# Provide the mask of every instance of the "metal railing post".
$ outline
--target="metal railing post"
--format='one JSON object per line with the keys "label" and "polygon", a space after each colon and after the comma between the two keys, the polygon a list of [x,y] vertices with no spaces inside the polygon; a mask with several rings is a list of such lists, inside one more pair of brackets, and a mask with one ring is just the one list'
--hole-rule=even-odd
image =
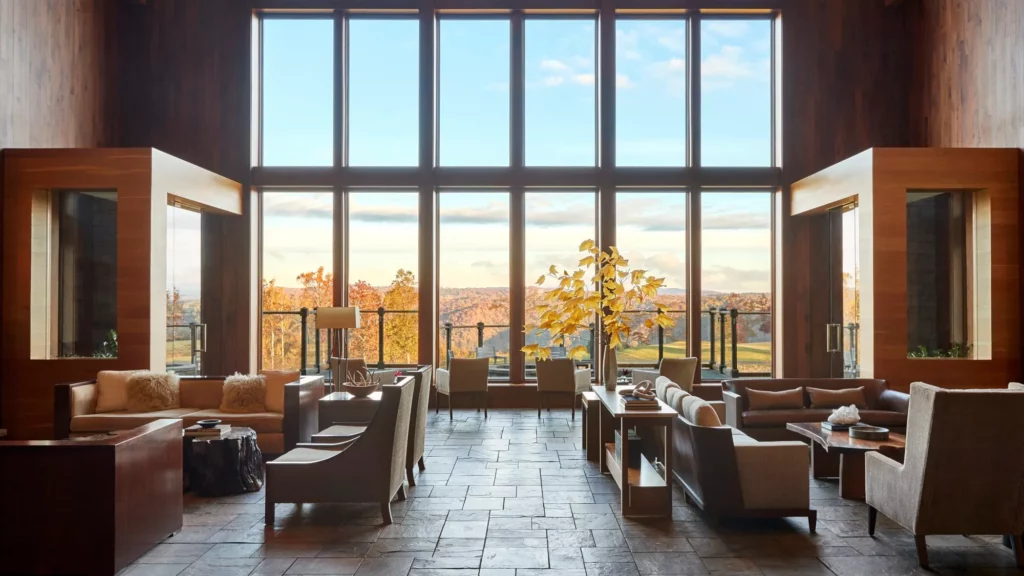
{"label": "metal railing post", "polygon": [[726,368],[726,327],[725,325],[727,310],[723,307],[719,309],[720,335],[720,351],[719,372],[724,375]]}
{"label": "metal railing post", "polygon": [[315,330],[315,347],[314,345],[315,353],[316,373],[319,374],[321,373],[321,345],[320,341],[321,337],[321,330]]}
{"label": "metal railing post", "polygon": [[732,339],[731,350],[731,377],[738,377],[739,375],[737,360],[738,351],[737,346],[737,329],[738,309],[734,308],[729,311],[731,322],[731,335]]}
{"label": "metal railing post", "polygon": [[300,342],[300,354],[301,358],[300,371],[301,375],[307,375],[307,357],[308,337],[307,333],[308,319],[308,308],[302,307],[299,312],[300,314],[300,325],[301,329]]}
{"label": "metal railing post", "polygon": [[478,348],[483,347],[484,337],[484,332],[485,324],[482,322],[477,322],[476,326],[478,333],[478,340],[477,344]]}
{"label": "metal railing post", "polygon": [[715,311],[712,307],[708,309],[709,319],[709,338],[710,344],[709,369],[714,370],[716,362],[715,361]]}
{"label": "metal railing post", "polygon": [[197,360],[197,328],[198,324],[194,323],[189,323],[190,335],[190,363],[194,366],[196,366]]}
{"label": "metal railing post", "polygon": [[659,324],[657,327],[658,349],[658,358],[659,366],[664,357],[664,328]]}
{"label": "metal railing post", "polygon": [[446,352],[445,357],[445,365],[446,369],[450,367],[450,360],[452,356],[452,331],[453,325],[451,322],[447,322],[444,324],[445,332]]}
{"label": "metal railing post", "polygon": [[385,308],[382,306],[377,309],[378,321],[378,368],[382,370],[385,366],[384,355],[384,326]]}

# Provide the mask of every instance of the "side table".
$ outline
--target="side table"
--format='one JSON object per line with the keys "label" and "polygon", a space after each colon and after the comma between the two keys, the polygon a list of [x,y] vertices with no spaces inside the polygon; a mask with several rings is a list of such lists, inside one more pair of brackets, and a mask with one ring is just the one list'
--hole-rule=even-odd
{"label": "side table", "polygon": [[184,436],[183,441],[183,462],[189,478],[188,487],[196,494],[202,496],[219,496],[260,491],[264,482],[262,454],[256,443],[256,432],[248,427],[232,427],[228,433],[221,437],[202,437]]}
{"label": "side table", "polygon": [[364,423],[372,420],[379,405],[382,393],[377,391],[364,398],[357,398],[346,392],[334,392],[320,399],[318,407],[318,430],[322,431],[337,423]]}

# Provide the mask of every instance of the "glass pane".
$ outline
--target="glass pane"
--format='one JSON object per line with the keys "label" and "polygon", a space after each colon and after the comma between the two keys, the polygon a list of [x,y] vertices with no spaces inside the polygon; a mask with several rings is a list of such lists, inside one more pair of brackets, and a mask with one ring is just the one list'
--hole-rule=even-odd
{"label": "glass pane", "polygon": [[620,166],[683,166],[687,163],[686,88],[686,22],[681,20],[617,20],[616,26],[616,163]]}
{"label": "glass pane", "polygon": [[[629,260],[630,268],[647,270],[648,274],[665,279],[665,283],[658,291],[655,301],[664,305],[671,311],[669,315],[675,322],[675,326],[663,329],[662,356],[668,358],[687,358],[686,327],[686,299],[687,287],[686,256],[687,198],[685,192],[661,192],[619,191],[616,195],[617,246],[621,254]],[[642,310],[629,314],[632,340],[619,350],[617,358],[620,363],[657,365],[659,357],[658,327],[648,328],[644,321],[656,317],[652,302]]]}
{"label": "glass pane", "polygon": [[594,20],[541,20],[529,19],[525,26],[525,164],[532,166],[596,166],[596,151],[595,24]]}
{"label": "glass pane", "polygon": [[[332,247],[333,243],[333,194],[329,192],[264,192],[262,196],[263,208],[262,353],[264,369],[299,369],[301,365],[301,307],[312,309],[321,306],[331,306],[333,301]],[[306,364],[309,369],[326,365],[326,340],[322,337],[320,362],[315,358],[314,322],[311,316],[307,323],[308,346]]]}
{"label": "glass pane", "polygon": [[706,20],[701,21],[701,163],[705,166],[770,166],[772,145],[771,122],[771,22],[767,20]]}
{"label": "glass pane", "polygon": [[972,234],[972,197],[970,192],[945,192],[923,191],[906,193],[907,243],[907,320],[908,354],[912,357],[974,357],[974,343],[970,333],[972,317],[969,294],[973,289],[974,275],[973,267],[981,254],[974,254]]}
{"label": "glass pane", "polygon": [[[527,325],[539,324],[540,314],[535,310],[543,301],[545,293],[550,289],[551,277],[547,278],[544,285],[538,286],[536,280],[547,273],[553,264],[558,270],[575,271],[581,256],[578,246],[586,240],[595,240],[596,194],[592,191],[582,192],[529,192],[525,194],[525,276],[527,281],[525,311]],[[586,357],[587,362],[593,358],[592,336],[590,332],[579,333],[563,342],[553,342],[547,334],[539,336],[532,331],[526,334],[526,344],[538,343],[544,346],[552,346],[552,356],[556,357],[581,344],[590,350]],[[527,378],[536,378],[535,358],[526,357]]]}
{"label": "glass pane", "polygon": [[[713,363],[710,371],[705,369],[704,378],[743,377],[771,374],[772,301],[771,276],[772,257],[771,218],[772,193],[768,192],[706,192],[701,194],[702,258],[701,284],[702,344],[701,358],[706,368],[709,360]],[[731,312],[734,308],[737,312],[734,332]],[[735,339],[737,351],[735,359],[732,354],[732,343]],[[723,332],[725,349],[723,355],[722,338]]]}
{"label": "glass pane", "polygon": [[417,20],[372,20],[356,19],[349,22],[349,68],[348,72],[349,100],[348,164],[352,166],[414,166],[418,164],[418,149],[419,117],[418,104],[419,84],[418,47],[419,29]]}
{"label": "glass pane", "polygon": [[349,306],[359,306],[361,314],[360,329],[348,330],[348,357],[364,358],[370,365],[380,361],[378,338],[380,326],[378,308],[384,307],[384,350],[383,359],[386,364],[416,364],[418,352],[418,284],[416,275],[418,268],[418,192],[349,192],[349,231],[348,290]]}
{"label": "glass pane", "polygon": [[506,20],[440,20],[439,45],[440,49],[439,78],[439,164],[443,166],[509,166],[509,127],[510,23]]}
{"label": "glass pane", "polygon": [[202,252],[201,233],[202,213],[175,206],[167,206],[167,253],[167,344],[166,361],[168,369],[173,369],[177,374],[190,375],[201,374],[200,364],[201,356],[197,349],[201,348],[201,339],[204,335],[198,326],[201,322],[201,256]]}
{"label": "glass pane", "polygon": [[[33,200],[33,276],[32,280],[33,320],[40,319],[46,326],[33,329],[32,358],[71,357],[117,357],[117,235],[110,232],[117,229],[117,193],[113,191],[62,191],[53,193],[42,191]],[[49,312],[56,308],[56,326],[51,325]],[[55,333],[52,342],[46,335]],[[49,283],[55,274],[55,286]],[[36,341],[39,334],[43,335],[42,341]],[[55,238],[55,254],[51,243]]]}
{"label": "glass pane", "polygon": [[449,357],[470,358],[485,355],[491,358],[490,378],[509,379],[509,194],[505,192],[441,192],[438,201],[439,233],[439,286],[438,301],[440,366],[445,366]]}
{"label": "glass pane", "polygon": [[855,204],[848,207],[842,214],[842,331],[843,357],[843,373],[845,378],[860,378],[860,330],[859,285],[859,207]]}
{"label": "glass pane", "polygon": [[334,25],[332,20],[290,19],[265,19],[263,23],[262,118],[262,164],[268,166],[329,166],[333,164],[333,139]]}

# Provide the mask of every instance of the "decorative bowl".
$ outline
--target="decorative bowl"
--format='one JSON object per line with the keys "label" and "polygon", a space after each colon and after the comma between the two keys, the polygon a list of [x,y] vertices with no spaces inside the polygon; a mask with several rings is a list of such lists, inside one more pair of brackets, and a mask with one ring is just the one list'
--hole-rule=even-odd
{"label": "decorative bowl", "polygon": [[378,390],[379,386],[378,384],[366,385],[356,385],[350,382],[346,382],[341,385],[342,389],[346,392],[357,398],[364,398]]}
{"label": "decorative bowl", "polygon": [[886,428],[867,425],[856,425],[850,427],[848,432],[850,437],[863,440],[885,441],[889,438],[889,430]]}
{"label": "decorative bowl", "polygon": [[200,427],[209,429],[221,424],[221,419],[206,419],[204,420],[200,420],[196,422]]}

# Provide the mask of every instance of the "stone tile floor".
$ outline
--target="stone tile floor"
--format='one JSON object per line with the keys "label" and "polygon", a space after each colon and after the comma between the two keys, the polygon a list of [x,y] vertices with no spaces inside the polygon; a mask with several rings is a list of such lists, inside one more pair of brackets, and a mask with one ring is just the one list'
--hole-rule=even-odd
{"label": "stone tile floor", "polygon": [[571,422],[568,410],[547,412],[538,420],[535,410],[492,410],[487,420],[475,411],[459,410],[453,423],[445,413],[428,420],[426,471],[419,473],[406,501],[393,503],[394,525],[382,526],[377,505],[278,505],[275,527],[263,526],[263,492],[220,498],[201,498],[186,494],[183,530],[121,573],[132,576],[219,575],[598,576],[727,574],[772,576],[948,574],[1015,575],[1012,555],[995,536],[943,536],[928,538],[933,573],[917,567],[912,537],[881,516],[875,538],[868,538],[864,503],[838,499],[836,482],[811,481],[812,504],[818,511],[818,533],[811,535],[804,519],[731,522],[712,528],[698,510],[685,504],[677,486],[672,520],[636,521],[622,518],[617,512],[617,487],[583,456],[578,420]]}

